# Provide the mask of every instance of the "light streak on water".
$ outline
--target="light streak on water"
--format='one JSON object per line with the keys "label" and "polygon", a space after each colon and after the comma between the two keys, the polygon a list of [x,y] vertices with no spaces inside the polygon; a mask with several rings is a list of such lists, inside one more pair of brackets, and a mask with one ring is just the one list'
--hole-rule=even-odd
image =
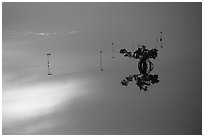
{"label": "light streak on water", "polygon": [[2,106],[3,106],[2,113],[3,125],[3,129],[10,128],[8,127],[18,126],[19,123],[25,122],[36,118],[54,113],[60,105],[66,104],[66,105],[70,103],[74,98],[85,93],[85,92],[86,91],[82,90],[83,84],[81,81],[77,80],[68,80],[70,81],[62,82],[46,82],[40,83],[30,86],[25,86],[18,88],[3,91]]}

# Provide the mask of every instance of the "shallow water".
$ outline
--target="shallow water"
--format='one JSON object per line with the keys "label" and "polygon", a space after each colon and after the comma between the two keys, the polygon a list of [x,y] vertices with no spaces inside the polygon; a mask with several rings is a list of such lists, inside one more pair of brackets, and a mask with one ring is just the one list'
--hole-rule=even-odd
{"label": "shallow water", "polygon": [[[106,135],[111,134],[165,134],[201,134],[201,97],[191,88],[187,89],[183,86],[178,89],[177,85],[173,85],[163,82],[163,84],[153,86],[149,92],[140,91],[136,85],[132,84],[128,87],[122,87],[117,79],[118,75],[112,71],[111,75],[99,73],[90,73],[77,75],[69,79],[68,76],[58,77],[48,82],[44,80],[30,85],[3,91],[3,134],[102,134]],[[169,90],[163,90],[167,88]]]}

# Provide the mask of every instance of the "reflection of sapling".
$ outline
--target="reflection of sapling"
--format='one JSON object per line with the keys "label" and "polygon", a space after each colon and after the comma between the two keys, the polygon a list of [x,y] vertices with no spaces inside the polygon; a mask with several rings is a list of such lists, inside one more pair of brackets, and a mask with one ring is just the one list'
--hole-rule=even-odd
{"label": "reflection of sapling", "polygon": [[126,57],[137,59],[139,59],[138,67],[140,74],[136,75],[131,75],[122,80],[121,83],[123,85],[128,86],[129,82],[135,80],[137,85],[140,89],[141,90],[147,91],[149,86],[152,84],[158,83],[159,82],[158,77],[158,75],[153,75],[149,73],[153,70],[153,64],[150,60],[151,58],[154,59],[157,57],[158,53],[157,54],[158,50],[157,49],[153,49],[149,50],[145,48],[147,47],[143,45],[133,52],[133,53],[128,51],[125,49],[121,49],[120,52],[122,54]]}
{"label": "reflection of sapling", "polygon": [[147,86],[151,86],[149,85],[157,83],[159,82],[158,77],[158,75],[147,74],[145,75],[142,74],[138,75],[131,75],[128,77],[127,77],[121,81],[121,84],[127,86],[128,86],[129,82],[135,80],[137,85],[141,88],[139,89],[141,89],[145,90],[146,91],[145,89],[149,89],[148,88]]}

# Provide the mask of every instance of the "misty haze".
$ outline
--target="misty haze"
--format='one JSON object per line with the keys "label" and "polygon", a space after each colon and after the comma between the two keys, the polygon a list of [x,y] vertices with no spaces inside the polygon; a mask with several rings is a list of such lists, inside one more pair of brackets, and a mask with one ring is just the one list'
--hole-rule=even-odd
{"label": "misty haze", "polygon": [[[63,3],[34,3],[2,2],[2,9],[2,130],[2,134],[7,135],[101,135],[189,135],[202,134],[202,2],[180,3],[143,3],[139,2],[91,3],[73,3],[69,2]],[[145,45],[146,49],[158,49],[158,54],[156,58],[152,55],[145,58],[146,52],[139,57],[129,53],[137,50],[141,45]],[[135,81],[141,78],[139,74],[150,77],[154,80],[148,89]],[[128,54],[125,50],[130,51]]]}

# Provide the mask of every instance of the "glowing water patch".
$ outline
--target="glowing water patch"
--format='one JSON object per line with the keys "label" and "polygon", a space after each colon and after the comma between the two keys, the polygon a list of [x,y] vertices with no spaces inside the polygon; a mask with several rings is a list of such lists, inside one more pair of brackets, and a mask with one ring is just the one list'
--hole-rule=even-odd
{"label": "glowing water patch", "polygon": [[55,111],[57,107],[57,106],[62,105],[65,101],[66,103],[68,102],[78,95],[84,94],[86,92],[81,91],[81,82],[77,81],[70,81],[66,83],[42,83],[37,85],[29,86],[24,87],[7,91],[3,91],[3,107],[2,111],[3,117],[3,127],[7,126],[11,124],[13,125],[17,122],[44,115],[46,115]]}

